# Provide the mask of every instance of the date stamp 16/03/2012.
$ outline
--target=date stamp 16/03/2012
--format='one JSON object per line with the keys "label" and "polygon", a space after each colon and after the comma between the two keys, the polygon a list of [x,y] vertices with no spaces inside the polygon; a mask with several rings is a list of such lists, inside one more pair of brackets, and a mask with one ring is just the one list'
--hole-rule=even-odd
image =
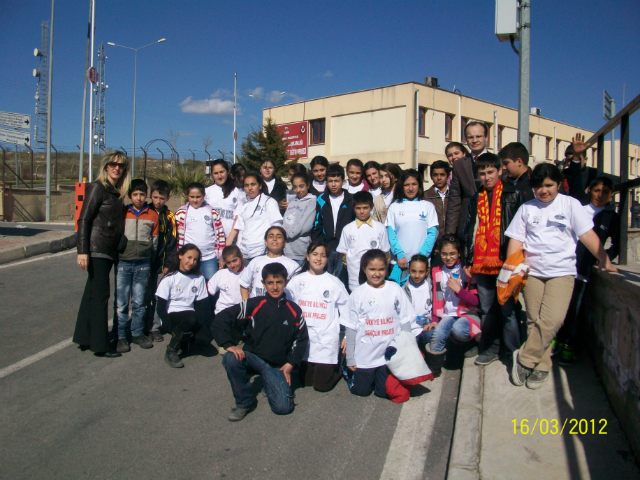
{"label": "date stamp 16/03/2012", "polygon": [[580,435],[595,434],[606,435],[607,419],[602,419],[598,420],[592,419],[566,419],[563,421],[555,419],[540,419],[536,418],[535,421],[527,419],[512,419],[514,435],[520,434],[525,435],[533,435],[535,431],[543,435],[556,435],[565,433],[573,435]]}

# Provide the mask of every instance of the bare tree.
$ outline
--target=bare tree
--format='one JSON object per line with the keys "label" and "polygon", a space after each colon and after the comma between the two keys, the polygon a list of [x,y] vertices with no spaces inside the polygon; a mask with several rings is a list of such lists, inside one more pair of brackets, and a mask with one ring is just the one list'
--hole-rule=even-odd
{"label": "bare tree", "polygon": [[210,135],[206,135],[208,136],[202,138],[204,148],[205,152],[208,156],[209,155],[207,150],[209,146],[213,143],[213,141]]}
{"label": "bare tree", "polygon": [[[173,148],[177,153],[177,149],[176,146],[179,139],[181,135],[179,131],[174,130],[173,127],[172,127],[167,134],[169,141],[173,147]],[[173,161],[174,154],[173,151],[171,155],[172,159],[172,170],[174,166]],[[178,158],[177,157],[176,161],[180,159]]]}

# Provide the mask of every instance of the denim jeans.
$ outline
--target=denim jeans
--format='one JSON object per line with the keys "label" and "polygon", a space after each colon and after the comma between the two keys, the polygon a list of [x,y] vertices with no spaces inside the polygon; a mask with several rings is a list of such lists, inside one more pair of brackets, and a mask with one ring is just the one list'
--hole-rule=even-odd
{"label": "denim jeans", "polygon": [[329,255],[327,272],[338,278],[345,286],[348,292],[349,291],[348,284],[348,275],[347,270],[344,265],[341,256],[341,254],[336,251],[331,251]]}
{"label": "denim jeans", "polygon": [[206,261],[201,262],[201,271],[207,283],[211,279],[218,270],[219,266],[218,260],[217,258],[213,258]]}
{"label": "denim jeans", "polygon": [[443,316],[435,328],[421,334],[430,333],[430,346],[432,352],[439,352],[443,350],[449,337],[452,336],[457,340],[461,342],[466,342],[471,340],[470,331],[470,326],[469,322],[465,317]]}
{"label": "denim jeans", "polygon": [[[126,338],[126,332],[130,327],[132,336],[136,337],[144,334],[146,307],[145,297],[147,291],[150,273],[150,262],[148,258],[143,260],[123,261],[118,262],[116,274],[116,298],[117,326],[118,338],[122,339]],[[129,319],[129,302],[131,299],[131,322]]]}
{"label": "denim jeans", "polygon": [[223,358],[222,363],[227,373],[235,400],[237,408],[249,408],[256,400],[250,381],[251,374],[261,374],[264,389],[273,412],[280,415],[290,414],[294,408],[294,395],[282,372],[277,368],[271,366],[254,354],[246,351],[244,360],[237,360],[233,353],[227,352]]}
{"label": "denim jeans", "polygon": [[501,338],[505,352],[509,354],[520,348],[520,328],[518,320],[521,309],[520,303],[516,304],[512,296],[504,305],[500,305],[497,299],[496,275],[477,274],[476,278],[481,309],[483,313],[481,326],[482,330],[482,338],[479,348],[480,353],[491,352],[499,355]]}

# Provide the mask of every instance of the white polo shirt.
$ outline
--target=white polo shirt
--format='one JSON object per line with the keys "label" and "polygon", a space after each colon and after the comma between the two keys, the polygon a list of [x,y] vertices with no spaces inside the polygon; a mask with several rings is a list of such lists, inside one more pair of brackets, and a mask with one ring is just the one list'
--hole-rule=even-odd
{"label": "white polo shirt", "polygon": [[540,278],[552,278],[570,275],[576,276],[576,247],[579,237],[593,228],[592,216],[586,211],[579,201],[569,196],[559,194],[552,202],[544,203],[535,198],[521,205],[505,233],[507,237],[523,242],[525,257],[525,262],[531,269],[531,275]]}
{"label": "white polo shirt", "polygon": [[356,221],[351,222],[343,228],[339,244],[336,250],[340,253],[346,254],[349,284],[349,288],[352,292],[360,285],[359,281],[360,263],[362,257],[368,250],[375,249],[379,249],[385,252],[389,251],[390,247],[386,230],[383,224],[371,219],[373,227],[366,223],[362,223],[359,228]]}
{"label": "white polo shirt", "polygon": [[416,317],[416,313],[407,296],[400,286],[391,281],[386,281],[382,288],[373,288],[367,283],[362,284],[350,295],[348,305],[348,314],[340,320],[345,327],[356,330],[355,359],[357,368],[375,368],[386,364],[384,356],[386,348],[399,332],[401,324],[412,322]]}
{"label": "white polo shirt", "polygon": [[239,280],[240,286],[249,290],[249,298],[260,296],[264,296],[266,293],[262,283],[262,271],[264,266],[271,263],[279,263],[285,266],[289,280],[300,267],[297,262],[285,256],[273,257],[269,257],[266,255],[255,257],[242,272]]}
{"label": "white polo shirt", "polygon": [[427,230],[432,227],[439,227],[437,213],[433,204],[425,200],[417,200],[411,201],[405,200],[400,203],[395,200],[388,208],[385,226],[391,227],[395,233],[399,244],[405,254],[405,258],[409,261],[413,255],[418,253],[427,236]]}
{"label": "white polo shirt", "polygon": [[194,306],[196,301],[208,298],[208,294],[205,279],[203,275],[186,275],[180,271],[175,272],[177,273],[165,277],[162,279],[156,291],[156,296],[167,301],[167,313],[170,313],[195,310]]}
{"label": "white polo shirt", "polygon": [[292,300],[296,302],[300,307],[306,322],[309,338],[309,349],[305,358],[308,362],[327,364],[336,364],[338,360],[340,325],[340,317],[347,314],[348,293],[338,278],[326,272],[321,275],[314,275],[308,272],[293,276],[287,287]]}
{"label": "white polo shirt", "polygon": [[225,309],[238,304],[242,302],[239,279],[242,271],[235,273],[226,268],[217,271],[207,284],[207,288],[210,295],[214,296],[219,290],[220,294],[216,304],[214,313],[216,314]]}

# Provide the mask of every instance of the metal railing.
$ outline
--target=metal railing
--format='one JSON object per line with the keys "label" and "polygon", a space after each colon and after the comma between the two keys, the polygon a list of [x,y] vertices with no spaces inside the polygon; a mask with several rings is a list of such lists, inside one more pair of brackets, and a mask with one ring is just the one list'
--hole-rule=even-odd
{"label": "metal railing", "polygon": [[629,117],[640,108],[640,95],[638,95],[607,123],[602,127],[586,142],[592,145],[597,144],[597,169],[599,174],[604,173],[604,151],[605,136],[620,125],[620,132],[619,177],[614,176],[619,182],[615,187],[615,191],[620,193],[619,211],[620,219],[620,244],[619,265],[627,265],[627,260],[629,209],[629,194],[631,190],[640,186],[640,178],[629,180]]}

